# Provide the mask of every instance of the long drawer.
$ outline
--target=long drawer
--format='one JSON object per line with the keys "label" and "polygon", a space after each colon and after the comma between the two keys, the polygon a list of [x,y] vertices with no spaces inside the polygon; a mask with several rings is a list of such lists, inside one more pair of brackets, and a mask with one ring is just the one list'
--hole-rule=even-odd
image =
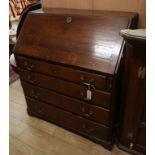
{"label": "long drawer", "polygon": [[59,93],[61,93],[68,96],[83,100],[88,102],[91,104],[93,104],[107,108],[111,107],[110,106],[111,98],[111,94],[107,92],[99,91],[101,90],[92,89],[92,98],[93,99],[89,100],[86,98],[87,88],[88,87],[80,85],[66,81],[51,77],[41,74],[28,71],[22,70],[20,70],[20,78],[24,81],[46,88],[50,89]]}
{"label": "long drawer", "polygon": [[68,111],[79,115],[91,120],[108,125],[109,125],[110,121],[110,111],[106,109],[102,108],[89,104],[86,103],[79,100],[75,99],[62,95],[59,94],[52,91],[35,86],[32,85],[24,82],[22,82],[22,84],[24,91],[25,95],[33,98],[44,102],[61,108]]}
{"label": "long drawer", "polygon": [[98,123],[93,122],[78,116],[74,115],[73,114],[49,105],[30,98],[28,97],[26,97],[27,102],[28,106],[28,110],[29,114],[38,116],[45,119],[46,120],[50,121],[67,128],[78,132],[82,134],[87,135],[90,137],[99,139],[103,140],[108,141],[110,137],[110,128],[106,126],[102,125]]}
{"label": "long drawer", "polygon": [[39,61],[35,59],[20,57],[22,56],[16,56],[16,60],[19,67],[24,69],[27,70],[43,73],[49,75],[50,75],[64,79],[70,81],[75,82],[79,84],[86,83],[90,83],[97,89],[105,90],[107,91],[111,90],[112,86],[112,82],[111,77],[109,77],[92,73],[88,73],[88,72],[81,71],[77,69],[76,70],[71,68],[65,67],[58,65],[53,64],[42,61]]}

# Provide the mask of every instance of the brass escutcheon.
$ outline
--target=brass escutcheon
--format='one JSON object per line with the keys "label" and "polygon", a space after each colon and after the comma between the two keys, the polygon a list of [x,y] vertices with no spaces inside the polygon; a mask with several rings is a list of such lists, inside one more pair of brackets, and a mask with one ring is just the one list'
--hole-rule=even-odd
{"label": "brass escutcheon", "polygon": [[68,24],[72,22],[72,17],[68,16],[66,19],[66,23],[68,23]]}

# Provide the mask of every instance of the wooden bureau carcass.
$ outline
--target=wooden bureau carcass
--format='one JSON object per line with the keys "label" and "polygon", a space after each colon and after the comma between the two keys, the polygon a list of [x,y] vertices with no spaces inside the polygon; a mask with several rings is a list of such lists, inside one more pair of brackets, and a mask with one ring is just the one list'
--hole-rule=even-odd
{"label": "wooden bureau carcass", "polygon": [[126,50],[124,54],[123,65],[124,69],[123,73],[122,84],[120,114],[120,126],[118,129],[118,145],[120,148],[133,154],[140,155],[145,155],[146,153],[146,30],[144,29],[136,30],[130,30],[130,34],[127,30],[122,30],[120,34],[126,41]]}
{"label": "wooden bureau carcass", "polygon": [[115,122],[118,102],[117,95],[119,91],[118,82],[120,63],[124,49],[124,43],[123,38],[119,36],[119,30],[126,28],[135,28],[137,21],[137,13],[101,11],[62,9],[55,9],[45,10],[39,9],[39,10],[29,12],[25,20],[17,41],[14,52],[21,81],[27,103],[27,110],[30,115],[38,117],[56,124],[86,137],[100,144],[111,150],[114,140]]}

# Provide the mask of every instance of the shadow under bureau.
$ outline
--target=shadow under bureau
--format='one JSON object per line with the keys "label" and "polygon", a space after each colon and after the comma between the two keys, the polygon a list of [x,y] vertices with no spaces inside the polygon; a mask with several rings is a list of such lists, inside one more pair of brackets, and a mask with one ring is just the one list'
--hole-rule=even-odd
{"label": "shadow under bureau", "polygon": [[44,11],[41,8],[40,10],[29,12],[25,20],[16,45],[14,49],[15,57],[17,63],[18,71],[24,91],[28,107],[27,109],[29,114],[49,121],[86,137],[98,143],[102,144],[105,148],[111,149],[113,144],[117,109],[119,86],[118,82],[120,64],[124,48],[124,41],[119,35],[119,30],[126,28],[135,28],[137,21],[137,13],[98,11],[62,9],[52,9]]}

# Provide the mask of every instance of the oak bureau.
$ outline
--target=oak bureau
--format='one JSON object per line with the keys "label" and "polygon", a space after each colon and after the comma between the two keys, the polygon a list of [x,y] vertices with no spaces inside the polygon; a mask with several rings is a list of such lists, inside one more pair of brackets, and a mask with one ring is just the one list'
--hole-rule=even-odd
{"label": "oak bureau", "polygon": [[118,82],[120,64],[124,49],[124,40],[119,34],[119,30],[126,28],[135,28],[137,23],[137,13],[101,11],[62,9],[56,9],[44,10],[40,9],[38,10],[29,12],[25,20],[17,41],[14,52],[21,81],[27,103],[27,110],[30,115],[38,117],[56,124],[86,137],[102,145],[108,149],[112,148],[114,137],[118,100],[119,86]]}

